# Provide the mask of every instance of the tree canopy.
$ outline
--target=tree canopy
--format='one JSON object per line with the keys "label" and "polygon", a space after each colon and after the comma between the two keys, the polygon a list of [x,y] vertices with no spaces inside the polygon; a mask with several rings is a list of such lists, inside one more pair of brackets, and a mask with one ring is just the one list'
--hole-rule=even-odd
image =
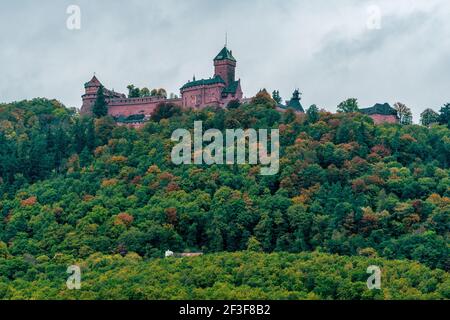
{"label": "tree canopy", "polygon": [[[332,114],[311,107],[306,114],[276,111],[270,94],[262,92],[254,101],[227,109],[180,110],[164,104],[141,130],[116,125],[111,117],[85,118],[54,100],[39,99],[0,105],[0,298],[73,298],[117,298],[122,299],[171,298],[246,298],[343,299],[448,298],[450,185],[450,130],[446,124],[429,126],[385,124],[376,126],[371,118],[360,113]],[[193,122],[202,120],[204,129],[255,128],[280,129],[280,173],[273,176],[260,176],[258,166],[243,165],[177,166],[170,161],[171,133],[178,128],[193,129]],[[381,293],[364,291],[365,268],[369,262],[388,268],[389,280]],[[86,272],[85,289],[77,293],[67,293],[63,288],[67,265],[80,263]],[[204,256],[194,260],[161,259],[167,249],[176,252],[202,251]],[[169,279],[169,286],[160,279]]]}
{"label": "tree canopy", "polygon": [[338,112],[345,113],[351,113],[358,112],[359,108],[358,102],[357,99],[353,98],[350,98],[340,103],[337,107]]}

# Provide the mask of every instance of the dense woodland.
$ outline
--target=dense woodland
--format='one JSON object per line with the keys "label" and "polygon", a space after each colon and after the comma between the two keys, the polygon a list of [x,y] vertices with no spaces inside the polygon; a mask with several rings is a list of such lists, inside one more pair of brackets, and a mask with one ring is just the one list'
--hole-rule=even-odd
{"label": "dense woodland", "polygon": [[[365,299],[450,298],[449,260],[450,168],[450,105],[445,106],[424,125],[374,125],[372,119],[357,112],[327,113],[313,106],[304,114],[277,111],[271,98],[260,94],[251,103],[223,109],[184,110],[161,104],[150,121],[140,130],[118,126],[111,117],[83,118],[55,100],[38,99],[0,105],[0,298],[94,298],[145,299],[182,298]],[[211,128],[280,128],[280,174],[273,176],[260,176],[258,166],[243,165],[199,166],[175,166],[170,159],[172,131],[179,128],[192,129],[195,120],[202,120],[204,130]],[[365,284],[367,266],[375,263],[386,268],[386,281],[382,291],[368,291]],[[68,291],[65,287],[67,265],[79,263],[86,273],[81,292]],[[190,259],[161,259],[167,249],[178,252],[203,251],[206,256]]]}
{"label": "dense woodland", "polygon": [[[16,272],[15,278],[0,282],[0,296],[4,299],[74,299],[107,300],[112,299],[155,300],[159,299],[170,300],[189,300],[206,299],[233,300],[250,299],[254,300],[269,299],[297,300],[336,299],[354,300],[367,299],[441,299],[450,297],[450,275],[442,270],[432,270],[416,262],[402,261],[389,261],[381,258],[347,257],[316,252],[295,254],[283,253],[269,254],[250,252],[211,254],[196,258],[178,259],[174,258],[145,260],[134,252],[123,256],[97,253],[84,260],[77,262],[83,270],[81,290],[67,290],[65,282],[67,264],[73,263],[73,259],[62,254],[50,259],[43,256],[34,261],[20,262],[18,258],[14,258],[16,270],[8,272]],[[368,290],[366,282],[368,276],[366,272],[367,266],[373,264],[383,269],[381,290]],[[3,267],[2,274],[6,273]]]}

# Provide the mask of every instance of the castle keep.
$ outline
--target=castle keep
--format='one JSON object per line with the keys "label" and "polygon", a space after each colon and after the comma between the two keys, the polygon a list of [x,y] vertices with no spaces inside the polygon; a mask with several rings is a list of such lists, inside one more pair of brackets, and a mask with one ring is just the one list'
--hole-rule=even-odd
{"label": "castle keep", "polygon": [[[226,107],[229,102],[233,100],[241,100],[243,97],[240,80],[236,80],[235,75],[235,71],[237,62],[228,48],[224,47],[214,59],[214,74],[212,78],[199,80],[193,79],[180,88],[181,98],[172,99],[168,99],[164,97],[149,97],[129,98],[124,94],[118,93],[104,88],[104,93],[108,106],[108,114],[116,118],[137,115],[149,117],[160,103],[171,103],[184,108],[202,108],[209,106]],[[95,75],[90,81],[85,84],[85,93],[82,97],[83,103],[81,109],[81,114],[92,114],[92,109],[96,99],[98,90],[102,85]]]}

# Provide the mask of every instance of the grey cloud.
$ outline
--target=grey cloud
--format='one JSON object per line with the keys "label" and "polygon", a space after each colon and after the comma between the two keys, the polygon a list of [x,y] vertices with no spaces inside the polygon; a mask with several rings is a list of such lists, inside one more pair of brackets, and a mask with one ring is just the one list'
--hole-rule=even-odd
{"label": "grey cloud", "polygon": [[[412,107],[416,116],[427,107],[437,108],[450,99],[449,25],[450,3],[445,0],[358,1],[354,0],[333,1],[275,0],[219,1],[207,0],[121,1],[117,0],[39,1],[24,0],[0,3],[0,27],[4,32],[0,36],[0,101],[9,101],[42,96],[59,99],[68,106],[80,107],[83,84],[96,72],[105,85],[118,91],[125,91],[128,84],[133,83],[139,86],[162,87],[177,93],[182,84],[195,74],[198,78],[212,76],[212,59],[224,43],[224,34],[228,30],[230,46],[238,60],[238,75],[242,78],[245,95],[250,96],[263,87],[280,90],[284,98],[288,99],[294,88],[300,87],[304,94],[304,106],[314,103],[332,110],[342,100],[350,96],[358,98],[363,105],[385,102],[403,101]],[[382,30],[368,31],[365,27],[367,5],[378,4],[383,11]],[[82,30],[70,31],[65,28],[66,9],[69,4],[79,4],[82,11]]]}

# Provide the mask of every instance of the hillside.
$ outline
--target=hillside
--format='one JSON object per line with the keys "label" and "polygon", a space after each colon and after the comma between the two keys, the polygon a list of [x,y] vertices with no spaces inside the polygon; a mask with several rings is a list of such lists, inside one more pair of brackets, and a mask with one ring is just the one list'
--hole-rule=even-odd
{"label": "hillside", "polygon": [[[65,276],[66,265],[79,261],[93,272],[86,276],[86,289],[78,294],[83,298],[204,298],[252,297],[294,299],[321,298],[448,298],[450,185],[450,131],[447,126],[387,125],[375,126],[370,118],[359,113],[333,114],[311,110],[305,115],[276,111],[270,101],[255,101],[230,110],[212,109],[162,112],[140,130],[116,126],[112,118],[82,118],[56,101],[38,99],[0,106],[0,293],[0,297],[39,297],[58,298],[65,281],[59,282],[57,275]],[[178,128],[192,129],[196,120],[203,121],[204,130],[211,128],[280,128],[280,174],[273,176],[260,176],[258,167],[246,165],[176,166],[170,161],[171,133]],[[380,293],[370,297],[361,288],[365,284],[367,263],[373,261],[388,266],[394,280]],[[159,260],[167,249],[178,252],[201,251],[209,254],[192,260]],[[200,272],[205,267],[212,280],[181,278],[186,268]],[[348,279],[338,285],[322,274],[328,266],[336,266],[332,275]],[[253,264],[267,284],[250,275]],[[168,276],[174,288],[160,291]],[[284,270],[286,277],[269,278],[280,274],[269,269],[272,262],[274,270]],[[306,276],[311,271],[313,279],[323,279],[323,288]],[[162,274],[157,283],[152,278],[153,268]],[[244,265],[241,270],[226,267],[237,262]],[[217,263],[223,270],[212,270]],[[106,280],[103,270],[112,276]],[[151,285],[139,290],[139,284]]]}
{"label": "hillside", "polygon": [[[379,258],[347,257],[318,253],[287,254],[283,253],[264,254],[260,253],[240,252],[215,254],[194,258],[174,259],[156,259],[145,261],[135,253],[124,256],[95,254],[85,260],[78,262],[83,271],[82,290],[68,291],[65,285],[66,274],[65,269],[67,264],[73,262],[70,258],[61,255],[51,260],[40,258],[33,262],[29,262],[26,267],[17,262],[15,272],[21,272],[21,278],[0,283],[0,299],[74,299],[105,300],[114,299],[153,300],[157,299],[172,300],[180,300],[213,299],[217,300],[266,299],[276,300],[335,299],[343,300],[356,299],[396,300],[400,299],[450,299],[450,275],[441,270],[432,270],[417,263],[400,261],[389,261]],[[367,277],[366,268],[372,264],[380,266],[383,270],[382,277],[383,286],[381,290],[368,290],[366,284]]]}

